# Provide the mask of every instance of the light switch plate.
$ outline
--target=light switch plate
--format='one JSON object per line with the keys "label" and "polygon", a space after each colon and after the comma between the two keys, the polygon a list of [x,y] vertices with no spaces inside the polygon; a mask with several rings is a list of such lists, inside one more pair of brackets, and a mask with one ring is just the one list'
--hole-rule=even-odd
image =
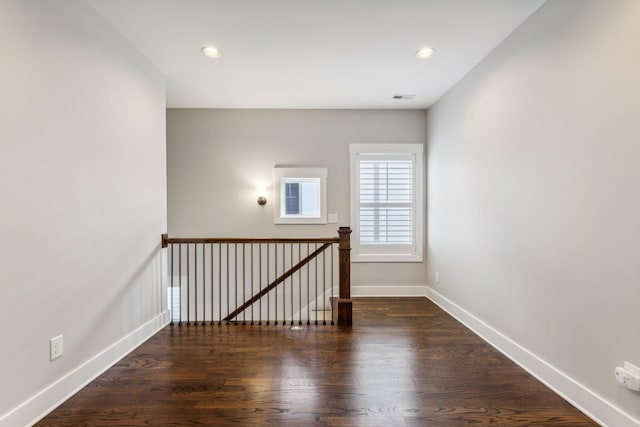
{"label": "light switch plate", "polygon": [[333,224],[338,223],[338,214],[333,213],[329,213],[328,216],[328,223]]}

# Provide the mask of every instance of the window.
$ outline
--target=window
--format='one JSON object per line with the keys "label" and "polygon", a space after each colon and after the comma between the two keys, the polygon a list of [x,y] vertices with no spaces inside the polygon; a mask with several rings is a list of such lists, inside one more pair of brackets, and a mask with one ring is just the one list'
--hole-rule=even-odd
{"label": "window", "polygon": [[284,202],[285,206],[284,208],[286,216],[292,215],[296,215],[300,214],[301,209],[300,204],[300,189],[299,191],[300,183],[298,182],[286,182],[286,181],[281,184],[285,186],[285,191]]}
{"label": "window", "polygon": [[320,178],[312,178],[289,177],[281,179],[281,216],[286,217],[320,218],[321,214],[320,205],[321,205]]}
{"label": "window", "polygon": [[423,230],[423,144],[350,144],[351,166],[351,213],[354,232],[352,236],[353,261],[392,262],[422,262]]}
{"label": "window", "polygon": [[274,219],[276,224],[326,224],[326,186],[327,168],[291,168],[275,167],[274,172],[274,187],[277,193],[278,204],[275,210]]}

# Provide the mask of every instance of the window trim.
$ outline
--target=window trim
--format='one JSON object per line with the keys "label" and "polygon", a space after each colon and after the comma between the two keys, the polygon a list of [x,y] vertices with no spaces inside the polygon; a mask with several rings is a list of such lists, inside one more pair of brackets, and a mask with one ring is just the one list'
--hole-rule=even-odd
{"label": "window trim", "polygon": [[[423,262],[424,230],[424,144],[349,144],[350,158],[350,200],[351,224],[354,231],[351,238],[352,248],[352,262]],[[365,157],[381,156],[381,158],[398,156],[398,154],[411,156],[414,161],[414,202],[413,206],[414,226],[414,245],[361,245],[359,235],[360,223],[359,214],[360,210],[359,189],[359,160]],[[381,250],[375,251],[376,247]]]}
{"label": "window trim", "polygon": [[[284,167],[275,166],[273,170],[273,184],[275,200],[274,207],[274,224],[327,224],[327,199],[326,195],[327,179],[327,168]],[[282,215],[281,207],[282,195],[282,179],[293,179],[296,178],[314,178],[319,179],[319,200],[320,216]]]}

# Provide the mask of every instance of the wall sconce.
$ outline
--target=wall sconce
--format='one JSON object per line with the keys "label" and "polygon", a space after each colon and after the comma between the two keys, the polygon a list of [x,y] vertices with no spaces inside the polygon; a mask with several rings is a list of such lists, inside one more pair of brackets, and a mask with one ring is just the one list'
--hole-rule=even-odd
{"label": "wall sconce", "polygon": [[263,188],[257,188],[256,192],[257,194],[257,201],[258,205],[262,206],[266,204],[267,202],[266,194],[266,190]]}

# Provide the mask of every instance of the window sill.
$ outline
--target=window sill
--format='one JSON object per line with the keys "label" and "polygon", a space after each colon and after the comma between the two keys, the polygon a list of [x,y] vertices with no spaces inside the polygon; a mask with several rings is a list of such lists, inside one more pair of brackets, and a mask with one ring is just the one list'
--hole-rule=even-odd
{"label": "window sill", "polygon": [[420,255],[399,255],[383,254],[376,255],[370,254],[363,254],[359,255],[355,254],[350,258],[353,263],[397,263],[418,263],[423,262],[423,257]]}

